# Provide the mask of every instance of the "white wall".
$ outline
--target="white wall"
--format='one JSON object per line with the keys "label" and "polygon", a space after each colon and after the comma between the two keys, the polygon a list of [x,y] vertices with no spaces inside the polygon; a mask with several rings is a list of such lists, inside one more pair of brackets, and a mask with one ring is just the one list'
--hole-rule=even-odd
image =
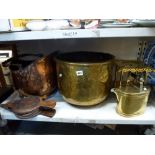
{"label": "white wall", "polygon": [[126,59],[130,60],[132,59],[136,59],[139,47],[138,45],[139,39],[135,38],[108,38],[104,39],[68,39],[62,40],[64,39],[56,40],[48,40],[30,41],[18,42],[17,45],[19,51],[23,53],[26,52],[31,53],[35,52],[44,53],[46,54],[52,52],[56,50],[71,51],[99,51],[103,52],[110,53],[116,56],[117,59]]}

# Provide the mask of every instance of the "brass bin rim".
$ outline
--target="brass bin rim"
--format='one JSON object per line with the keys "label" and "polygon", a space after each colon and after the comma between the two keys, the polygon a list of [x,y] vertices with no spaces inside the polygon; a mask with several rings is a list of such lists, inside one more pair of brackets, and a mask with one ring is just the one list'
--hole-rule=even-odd
{"label": "brass bin rim", "polygon": [[[79,51],[74,51],[74,52],[58,53],[54,59],[57,62],[63,63],[71,65],[87,66],[93,65],[108,64],[114,61],[115,60],[115,56],[109,53],[98,52],[82,51],[83,52]],[[89,59],[89,63],[88,61],[80,61],[80,60],[75,62],[74,60],[65,60],[65,58],[58,57],[64,54],[65,56],[66,54],[71,55],[77,54],[81,55],[80,54],[84,56],[85,57],[87,57],[87,54],[91,54],[92,57],[94,54],[94,57],[96,53],[97,54],[101,56],[105,55],[106,56],[108,57],[106,61],[106,59],[101,60],[97,60],[97,58],[95,62],[93,61],[92,63]]]}
{"label": "brass bin rim", "polygon": [[72,62],[61,60],[57,58],[55,58],[55,61],[58,62],[67,64],[72,65],[86,66],[96,65],[105,64],[109,64],[114,61],[113,59],[111,60],[100,62],[95,62],[91,63],[85,62]]}

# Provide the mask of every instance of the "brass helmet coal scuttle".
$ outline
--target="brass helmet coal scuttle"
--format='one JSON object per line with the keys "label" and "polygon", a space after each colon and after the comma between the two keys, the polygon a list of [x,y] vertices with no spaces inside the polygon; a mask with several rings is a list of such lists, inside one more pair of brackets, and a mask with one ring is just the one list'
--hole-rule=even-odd
{"label": "brass helmet coal scuttle", "polygon": [[129,117],[139,115],[144,113],[148,100],[150,92],[150,90],[149,86],[146,85],[147,73],[152,71],[150,67],[145,66],[141,63],[139,63],[135,61],[118,61],[116,65],[116,71],[115,88],[112,89],[112,93],[113,91],[116,95],[117,99],[117,104],[118,102],[116,109],[117,113],[123,116]]}

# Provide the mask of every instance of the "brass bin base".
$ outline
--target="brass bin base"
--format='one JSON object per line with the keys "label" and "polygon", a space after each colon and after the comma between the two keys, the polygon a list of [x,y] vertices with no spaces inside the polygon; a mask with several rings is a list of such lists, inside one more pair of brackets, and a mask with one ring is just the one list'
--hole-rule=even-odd
{"label": "brass bin base", "polygon": [[86,107],[95,105],[99,104],[104,101],[107,97],[108,96],[101,97],[103,98],[98,98],[90,101],[86,101],[80,102],[76,100],[69,98],[67,98],[63,96],[63,99],[67,102],[73,105],[84,106],[88,106]]}

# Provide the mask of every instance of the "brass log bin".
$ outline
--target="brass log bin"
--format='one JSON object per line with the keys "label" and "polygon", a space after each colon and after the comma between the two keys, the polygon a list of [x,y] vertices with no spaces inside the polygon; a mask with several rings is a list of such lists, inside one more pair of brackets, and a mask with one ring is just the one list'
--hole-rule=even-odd
{"label": "brass log bin", "polygon": [[108,95],[111,88],[111,81],[112,75],[111,75],[114,56],[108,54],[96,52],[69,52],[65,53],[59,53],[56,58],[57,78],[58,83],[58,87],[64,99],[65,100],[69,103],[73,104],[74,105],[85,106],[89,106],[93,105],[98,104],[105,100]]}
{"label": "brass log bin", "polygon": [[[122,61],[122,62],[117,64],[116,75],[116,80],[118,77],[117,75],[119,75],[120,81],[115,83],[116,88],[112,89],[112,93],[113,91],[116,95],[117,99],[117,105],[116,109],[117,113],[121,115],[126,117],[130,117],[142,114],[144,113],[146,108],[150,92],[150,88],[147,86],[146,85],[147,72],[149,72],[152,70],[148,67],[143,65],[136,62],[126,62]],[[118,85],[119,82],[119,87]],[[125,76],[125,80],[124,78]]]}

